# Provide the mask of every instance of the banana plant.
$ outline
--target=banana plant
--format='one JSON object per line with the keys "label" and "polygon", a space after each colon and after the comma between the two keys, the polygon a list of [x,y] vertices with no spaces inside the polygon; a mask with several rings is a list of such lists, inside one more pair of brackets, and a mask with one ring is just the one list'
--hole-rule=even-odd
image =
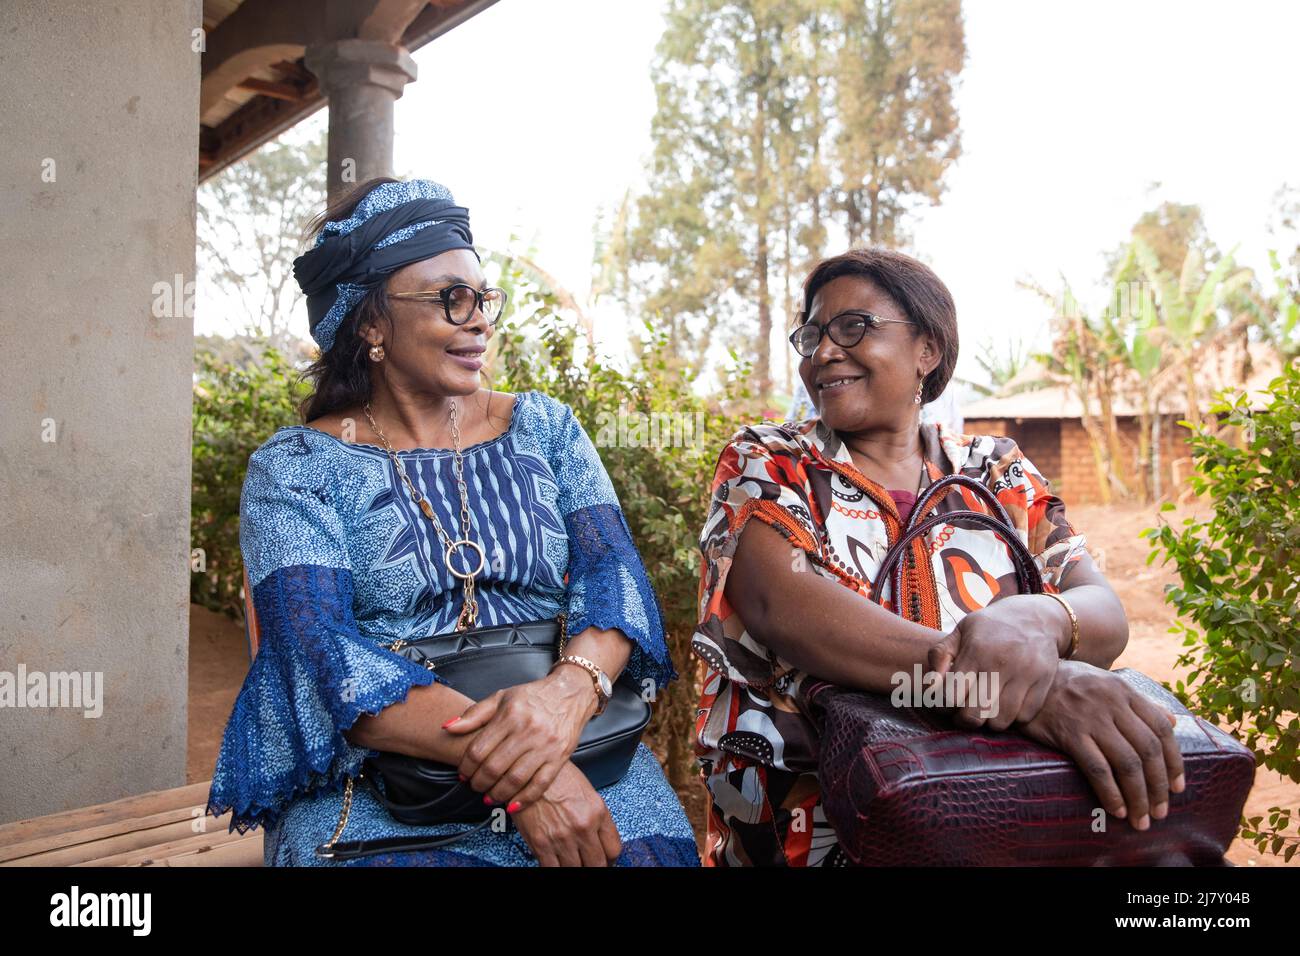
{"label": "banana plant", "polygon": [[978,345],[975,359],[991,383],[985,384],[954,375],[954,381],[967,386],[981,396],[1008,395],[1032,390],[1036,387],[1042,387],[1042,383],[1027,382],[1009,385],[1026,367],[1032,359],[1023,340],[1019,338],[1009,341],[1004,352],[999,350],[995,340],[986,336]]}
{"label": "banana plant", "polygon": [[[1020,282],[1023,287],[1035,292],[1054,307],[1052,350],[1047,353],[1035,353],[1033,357],[1046,367],[1051,374],[1068,380],[1081,405],[1080,421],[1088,437],[1096,471],[1100,478],[1099,489],[1102,504],[1110,505],[1113,493],[1126,498],[1130,492],[1116,469],[1118,441],[1118,430],[1114,421],[1112,394],[1115,356],[1110,336],[1088,317],[1068,284],[1063,280],[1063,289],[1059,299],[1042,287],[1030,282]],[[1101,405],[1100,420],[1093,410],[1094,394]]]}
{"label": "banana plant", "polygon": [[1201,425],[1200,396],[1196,376],[1198,358],[1206,335],[1217,326],[1219,310],[1230,297],[1251,282],[1253,274],[1249,268],[1235,269],[1235,248],[1220,260],[1203,280],[1198,281],[1203,265],[1201,254],[1194,249],[1188,251],[1178,280],[1161,267],[1155,253],[1143,239],[1135,238],[1132,243],[1133,253],[1144,277],[1151,286],[1162,325],[1182,367],[1189,420],[1195,430]]}
{"label": "banana plant", "polygon": [[1274,289],[1272,296],[1251,297],[1245,308],[1286,360],[1300,356],[1300,336],[1295,335],[1300,329],[1300,303],[1287,273],[1276,250],[1269,250],[1269,259]]}
{"label": "banana plant", "polygon": [[1300,345],[1293,341],[1292,336],[1300,322],[1300,302],[1285,274],[1277,250],[1269,250],[1269,258],[1276,289],[1274,302],[1278,325],[1278,344],[1287,348],[1289,355],[1293,356],[1300,351]]}

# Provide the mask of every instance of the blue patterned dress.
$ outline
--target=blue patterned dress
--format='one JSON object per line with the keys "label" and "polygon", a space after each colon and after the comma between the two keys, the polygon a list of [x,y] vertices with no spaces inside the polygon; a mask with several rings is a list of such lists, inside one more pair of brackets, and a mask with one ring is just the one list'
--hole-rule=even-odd
{"label": "blue patterned dress", "polygon": [[[305,425],[280,428],[251,456],[241,498],[241,547],[261,631],[260,645],[226,726],[206,811],[216,816],[232,810],[231,831],[264,825],[266,865],[538,865],[517,829],[483,829],[446,847],[331,862],[315,857],[314,848],[329,839],[339,819],[345,776],[357,774],[370,750],[353,746],[342,735],[361,716],[404,700],[412,685],[430,685],[438,677],[380,644],[453,631],[464,592],[441,561],[442,546],[431,523],[419,512],[383,448],[346,441]],[[480,626],[553,618],[565,610],[571,635],[590,627],[617,628],[635,644],[625,673],[661,687],[677,676],[668,654],[657,602],[600,458],[569,406],[538,392],[517,393],[507,432],[462,451],[472,535],[484,548],[486,563],[476,582]],[[652,752],[642,743],[623,780],[600,791],[624,843],[617,865],[699,865],[695,841],[684,811]],[[431,502],[444,529],[460,528],[460,505],[451,450],[398,451],[411,481]],[[394,820],[366,787],[357,785],[342,841],[450,833],[472,825],[408,826]]]}

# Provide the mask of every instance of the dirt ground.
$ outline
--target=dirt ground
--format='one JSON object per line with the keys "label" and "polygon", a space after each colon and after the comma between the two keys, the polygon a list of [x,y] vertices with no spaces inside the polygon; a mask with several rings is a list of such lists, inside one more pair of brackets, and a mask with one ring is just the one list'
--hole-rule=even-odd
{"label": "dirt ground", "polygon": [[[1082,506],[1070,509],[1070,519],[1076,529],[1087,536],[1090,550],[1124,603],[1130,622],[1130,644],[1115,666],[1135,668],[1158,680],[1173,682],[1181,675],[1174,664],[1182,649],[1180,638],[1166,632],[1174,617],[1163,601],[1164,584],[1175,583],[1175,575],[1157,560],[1149,568],[1145,562],[1150,549],[1147,540],[1138,536],[1143,528],[1155,525],[1158,513],[1154,508]],[[242,626],[196,605],[191,610],[188,783],[211,779],[221,734],[248,666],[248,649]],[[1246,809],[1246,816],[1266,815],[1270,806],[1300,807],[1300,786],[1260,767]],[[1236,865],[1281,866],[1281,857],[1256,851],[1254,846],[1238,838],[1231,847],[1227,858]],[[680,795],[699,838],[707,807],[704,786],[693,782]],[[1176,526],[1195,509],[1185,507],[1162,516]],[[1300,867],[1300,854],[1295,855],[1291,865]]]}

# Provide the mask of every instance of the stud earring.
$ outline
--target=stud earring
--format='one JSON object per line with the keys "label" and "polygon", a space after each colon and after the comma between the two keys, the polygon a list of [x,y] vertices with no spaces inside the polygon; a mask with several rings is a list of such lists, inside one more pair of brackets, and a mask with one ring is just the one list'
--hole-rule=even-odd
{"label": "stud earring", "polygon": [[385,351],[380,343],[370,347],[368,354],[370,359],[377,363],[382,361],[385,357]]}

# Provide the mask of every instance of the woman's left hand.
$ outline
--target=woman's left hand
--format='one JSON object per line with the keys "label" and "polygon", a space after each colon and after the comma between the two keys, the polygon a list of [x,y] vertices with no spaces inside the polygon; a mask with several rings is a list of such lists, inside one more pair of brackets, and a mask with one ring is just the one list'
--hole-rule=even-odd
{"label": "woman's left hand", "polygon": [[1012,594],[964,616],[952,630],[930,650],[929,661],[931,670],[941,675],[947,672],[997,675],[996,712],[987,718],[978,704],[970,703],[953,711],[956,722],[972,728],[983,726],[987,720],[990,730],[1006,730],[1014,721],[1031,721],[1044,704],[1052,685],[1060,658],[1060,644],[1063,637],[1061,604],[1044,595]]}
{"label": "woman's left hand", "polygon": [[591,677],[579,667],[568,665],[555,668],[546,678],[498,691],[469,707],[461,717],[444,726],[448,733],[459,734],[480,731],[465,752],[458,769],[471,787],[497,803],[531,805],[546,792],[575,749],[583,728],[596,711],[597,701]]}

